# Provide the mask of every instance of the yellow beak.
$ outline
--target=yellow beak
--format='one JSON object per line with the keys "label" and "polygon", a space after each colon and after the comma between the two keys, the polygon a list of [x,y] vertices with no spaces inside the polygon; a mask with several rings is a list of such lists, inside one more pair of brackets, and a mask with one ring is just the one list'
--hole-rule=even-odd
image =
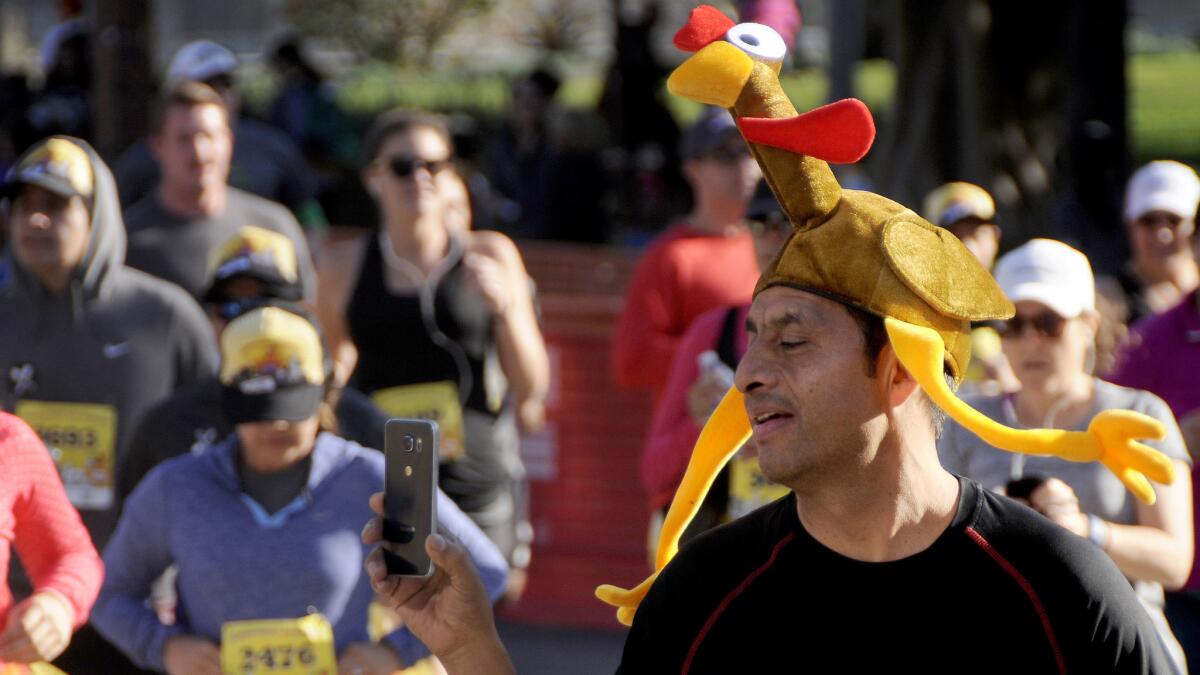
{"label": "yellow beak", "polygon": [[736,102],[750,76],[754,63],[750,56],[729,42],[716,41],[699,50],[676,68],[668,78],[667,85],[671,93],[691,100],[724,108],[732,108]]}

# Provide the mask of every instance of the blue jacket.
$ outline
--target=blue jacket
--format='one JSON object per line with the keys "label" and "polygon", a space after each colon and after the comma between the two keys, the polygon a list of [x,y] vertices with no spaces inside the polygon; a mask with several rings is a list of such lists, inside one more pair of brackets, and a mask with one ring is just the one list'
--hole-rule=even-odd
{"label": "blue jacket", "polygon": [[[324,432],[316,440],[307,487],[295,501],[270,515],[240,490],[237,469],[238,442],[235,434],[198,454],[177,457],[154,468],[131,495],[104,556],[107,575],[90,619],[95,628],[143,667],[163,669],[163,649],[168,638],[178,634],[194,634],[219,642],[222,623],[233,620],[300,617],[316,609],[332,623],[338,653],[351,643],[368,641],[367,609],[374,596],[362,564],[371,549],[360,542],[361,527],[374,515],[368,507],[368,496],[384,488],[384,455]],[[495,600],[503,590],[508,568],[499,550],[440,490],[437,506],[439,526],[463,543],[474,559],[490,596]],[[162,625],[146,602],[153,583],[172,564],[178,565],[176,625]],[[404,628],[385,637],[404,661],[409,664],[428,654],[428,650]]]}

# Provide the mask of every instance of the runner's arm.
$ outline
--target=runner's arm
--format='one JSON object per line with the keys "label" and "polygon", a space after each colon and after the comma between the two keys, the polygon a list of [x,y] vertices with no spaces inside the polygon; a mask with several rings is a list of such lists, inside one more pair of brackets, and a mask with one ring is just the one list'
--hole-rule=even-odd
{"label": "runner's arm", "polygon": [[31,579],[35,592],[53,591],[67,602],[73,611],[75,628],[85,623],[98,593],[104,573],[103,565],[75,508],[70,504],[53,463],[42,442],[28,426],[12,417],[13,423],[0,429],[0,443],[4,456],[2,463],[5,483],[18,494],[14,502],[14,546]]}
{"label": "runner's arm", "polygon": [[104,561],[107,573],[91,617],[92,626],[140,666],[164,670],[164,650],[169,638],[187,633],[181,622],[171,626],[163,625],[147,602],[153,583],[173,561],[167,547],[168,521],[165,480],[161,467],[148,475],[134,491],[126,503],[116,530],[105,551]]}
{"label": "runner's arm", "polygon": [[508,305],[494,318],[498,352],[501,366],[515,400],[520,420],[525,428],[535,428],[541,425],[543,413],[542,408],[549,384],[550,372],[548,355],[535,313],[530,281],[519,252],[513,242],[504,235],[493,232],[478,232],[473,235],[473,248],[478,247],[480,252],[498,263],[503,274],[501,281],[507,288]]}
{"label": "runner's arm", "polygon": [[357,351],[349,336],[346,313],[354,282],[359,273],[365,247],[365,238],[352,241],[327,242],[320,247],[317,259],[317,282],[316,313],[335,363],[335,369],[338,382],[344,386],[357,364]]}
{"label": "runner's arm", "polygon": [[1138,525],[1109,524],[1107,552],[1124,574],[1132,578],[1160,582],[1169,590],[1180,589],[1186,582],[1192,566],[1194,551],[1192,512],[1192,490],[1190,466],[1176,459],[1176,481],[1171,485],[1155,485],[1156,503],[1150,507],[1139,501],[1135,504]]}

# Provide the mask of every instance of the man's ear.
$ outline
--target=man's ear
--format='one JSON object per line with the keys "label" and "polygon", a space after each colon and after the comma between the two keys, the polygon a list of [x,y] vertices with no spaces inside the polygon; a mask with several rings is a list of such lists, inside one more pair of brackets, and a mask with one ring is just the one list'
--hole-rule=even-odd
{"label": "man's ear", "polygon": [[900,362],[892,346],[888,342],[881,350],[876,362],[876,372],[880,385],[884,389],[883,396],[890,408],[896,408],[905,403],[910,396],[919,391],[919,385],[917,381]]}

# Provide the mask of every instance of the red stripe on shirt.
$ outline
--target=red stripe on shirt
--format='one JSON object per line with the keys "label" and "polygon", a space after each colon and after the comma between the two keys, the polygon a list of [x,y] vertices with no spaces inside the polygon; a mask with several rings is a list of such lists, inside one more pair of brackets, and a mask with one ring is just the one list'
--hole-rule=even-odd
{"label": "red stripe on shirt", "polygon": [[777,543],[767,561],[751,573],[734,589],[727,595],[712,613],[695,639],[683,664],[681,672],[685,675],[690,671],[690,667],[700,646],[713,626],[730,604],[755,581],[758,577],[769,569],[775,562],[782,548],[792,541],[795,536],[795,532],[790,532]]}
{"label": "red stripe on shirt", "polygon": [[975,529],[967,526],[966,532],[969,537],[1001,567],[1020,586],[1032,603],[1041,621],[1045,633],[1057,663],[1059,673],[1064,675],[1067,671],[1066,664],[1048,615],[1036,592],[1026,578]]}

